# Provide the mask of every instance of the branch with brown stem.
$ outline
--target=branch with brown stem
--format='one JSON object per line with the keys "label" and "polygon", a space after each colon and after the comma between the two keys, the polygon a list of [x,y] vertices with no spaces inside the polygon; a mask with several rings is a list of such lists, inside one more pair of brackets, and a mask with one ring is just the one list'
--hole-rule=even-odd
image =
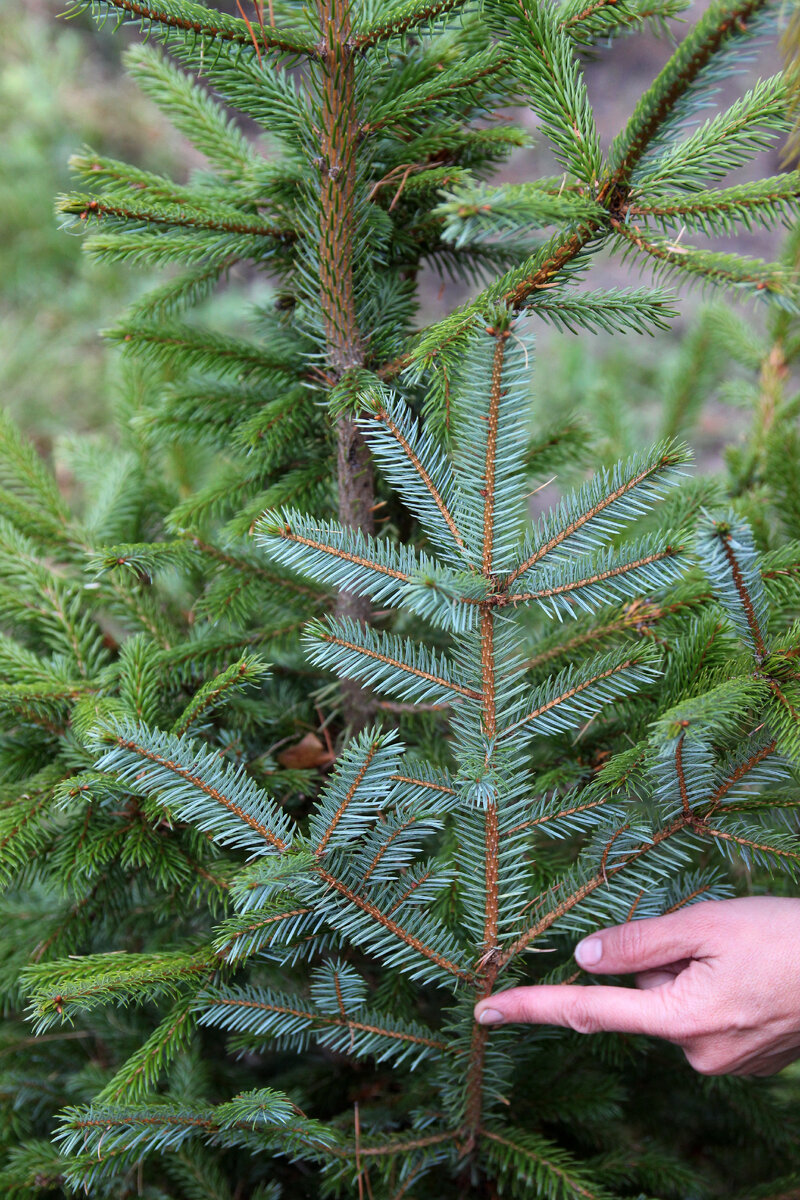
{"label": "branch with brown stem", "polygon": [[[349,0],[319,0],[318,13],[322,33],[320,59],[322,109],[320,135],[320,231],[319,252],[321,301],[324,314],[328,372],[338,382],[348,370],[361,367],[364,361],[363,341],[356,312],[354,292],[356,153],[360,139],[355,90],[355,50],[352,37]],[[352,415],[341,415],[337,424],[337,473],[341,524],[371,535],[374,531],[375,487],[370,451]],[[343,680],[341,686],[345,722],[355,733],[375,717],[374,699],[355,681]],[[337,602],[337,614],[366,624],[372,609],[367,598],[343,591]]]}

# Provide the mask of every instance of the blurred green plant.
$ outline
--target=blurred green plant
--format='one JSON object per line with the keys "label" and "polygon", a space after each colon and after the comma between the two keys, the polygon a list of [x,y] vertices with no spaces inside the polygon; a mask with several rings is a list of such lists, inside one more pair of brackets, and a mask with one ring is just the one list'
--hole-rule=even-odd
{"label": "blurred green plant", "polygon": [[0,4],[0,206],[4,232],[0,242],[0,390],[4,405],[26,429],[45,442],[65,428],[80,431],[108,423],[109,396],[115,389],[116,363],[103,346],[97,330],[144,285],[140,277],[90,262],[81,252],[81,238],[65,236],[53,211],[53,199],[69,182],[68,158],[80,142],[89,141],[111,153],[122,153],[153,167],[187,159],[183,144],[161,116],[116,68],[120,48],[112,38],[89,32],[88,21],[69,24],[52,20],[59,6]]}
{"label": "blurred green plant", "polygon": [[[555,411],[572,413],[573,439],[577,448],[589,446],[605,465],[635,451],[647,439],[680,437],[690,444],[699,465],[758,531],[762,548],[771,550],[787,538],[800,538],[800,505],[797,482],[800,477],[800,434],[796,431],[800,409],[800,332],[796,315],[782,308],[755,311],[725,299],[700,305],[683,328],[647,341],[623,343],[607,335],[591,341],[558,334],[548,344],[548,387]],[[557,488],[571,483],[585,467],[585,452],[566,460],[551,460]],[[780,256],[785,272],[800,273],[800,231],[795,227],[788,230]]]}

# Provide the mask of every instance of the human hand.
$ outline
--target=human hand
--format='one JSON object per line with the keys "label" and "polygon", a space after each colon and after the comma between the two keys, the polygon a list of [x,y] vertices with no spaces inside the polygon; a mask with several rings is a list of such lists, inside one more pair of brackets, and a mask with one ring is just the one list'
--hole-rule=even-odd
{"label": "human hand", "polygon": [[539,985],[513,988],[482,1000],[475,1008],[476,1020],[485,1025],[515,1022],[561,1025],[583,1033],[607,1031],[654,1035],[680,1045],[692,1067],[702,1074],[772,1075],[800,1056],[800,900],[763,897],[704,902],[664,916],[644,919],[599,931],[579,943],[574,954],[579,966],[593,974],[633,974],[637,988],[611,986]]}

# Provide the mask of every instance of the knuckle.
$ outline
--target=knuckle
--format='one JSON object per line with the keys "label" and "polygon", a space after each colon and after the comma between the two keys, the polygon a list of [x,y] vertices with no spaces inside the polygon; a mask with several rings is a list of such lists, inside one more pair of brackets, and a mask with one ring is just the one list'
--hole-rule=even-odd
{"label": "knuckle", "polygon": [[[727,1032],[741,1035],[750,1033],[754,1026],[754,1021],[753,1016],[744,1005],[741,1004],[731,1005],[725,1015],[725,1027]],[[755,1025],[759,1024],[756,1020]]]}
{"label": "knuckle", "polygon": [[724,1057],[717,1051],[712,1048],[685,1049],[685,1055],[690,1066],[699,1074],[709,1076],[724,1074],[727,1068],[727,1063]]}
{"label": "knuckle", "polygon": [[704,900],[691,905],[685,911],[686,926],[691,929],[697,939],[705,943],[715,940],[719,934],[721,927],[729,921],[732,914],[725,907],[726,901],[712,900]]}
{"label": "knuckle", "polygon": [[596,1015],[581,997],[570,1006],[566,1016],[568,1027],[578,1033],[585,1034],[591,1034],[600,1031],[600,1025]]}
{"label": "knuckle", "polygon": [[635,922],[629,922],[616,928],[611,949],[625,960],[635,960],[640,953],[643,945],[643,934],[641,923]]}

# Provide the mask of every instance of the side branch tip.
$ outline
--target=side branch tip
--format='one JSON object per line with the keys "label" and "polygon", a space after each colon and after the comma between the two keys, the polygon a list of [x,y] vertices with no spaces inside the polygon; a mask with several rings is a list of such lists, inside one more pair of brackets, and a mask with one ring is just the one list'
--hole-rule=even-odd
{"label": "side branch tip", "polygon": [[748,625],[751,631],[758,654],[763,658],[767,656],[767,647],[756,614],[754,604],[746,585],[740,568],[731,544],[730,535],[720,528],[719,535],[733,580],[735,588],[745,613]]}
{"label": "side branch tip", "polygon": [[[278,34],[272,38],[262,27],[255,36],[252,27],[247,30],[247,22],[242,22],[246,29],[240,31],[232,24],[226,27],[188,16],[180,16],[161,10],[157,4],[150,4],[137,0],[89,0],[92,7],[102,5],[112,11],[127,14],[134,19],[207,38],[242,46],[255,46],[256,52],[261,48],[286,54],[316,58],[320,57],[317,49],[311,44],[296,42]],[[208,16],[221,15],[208,10]],[[199,5],[195,10],[204,11]]]}

